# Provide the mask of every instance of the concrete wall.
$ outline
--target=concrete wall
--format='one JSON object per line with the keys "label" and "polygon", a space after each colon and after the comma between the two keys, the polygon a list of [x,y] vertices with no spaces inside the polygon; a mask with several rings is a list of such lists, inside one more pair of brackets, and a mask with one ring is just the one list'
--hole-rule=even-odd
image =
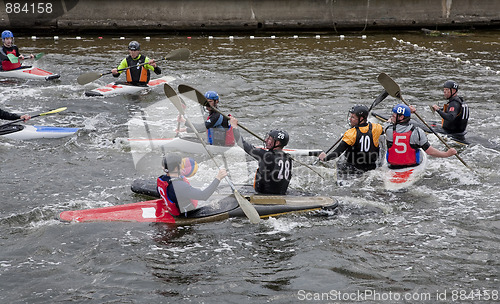
{"label": "concrete wall", "polygon": [[[271,31],[288,30],[316,30],[361,29],[374,30],[391,27],[452,27],[475,26],[500,27],[500,1],[496,0],[307,0],[177,0],[160,1],[150,0],[122,1],[90,0],[51,1],[50,6],[35,7],[31,5],[14,7],[10,1],[3,1],[5,9],[0,14],[0,24],[2,28],[39,30],[52,29],[59,31],[77,31],[96,30],[104,33],[116,31],[160,31],[165,32],[188,31],[250,31],[267,30]],[[28,1],[16,1],[23,4]]]}

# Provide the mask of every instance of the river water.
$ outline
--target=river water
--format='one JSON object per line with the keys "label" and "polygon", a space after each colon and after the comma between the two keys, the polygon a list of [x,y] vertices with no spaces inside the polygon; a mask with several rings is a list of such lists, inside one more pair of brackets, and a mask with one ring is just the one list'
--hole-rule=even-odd
{"label": "river water", "polygon": [[[1,164],[0,247],[0,302],[5,303],[368,303],[460,303],[497,302],[499,287],[500,220],[498,211],[500,178],[498,125],[500,78],[499,32],[476,32],[463,36],[430,37],[418,32],[337,35],[285,34],[251,37],[242,35],[206,37],[130,36],[107,36],[100,39],[95,35],[48,37],[18,37],[15,41],[23,53],[47,53],[36,64],[42,68],[62,75],[60,81],[49,82],[1,80],[0,107],[10,111],[36,113],[65,106],[69,109],[57,115],[36,118],[28,123],[83,128],[73,137],[53,140],[16,141],[0,138]],[[153,132],[172,137],[176,114],[159,87],[146,94],[100,98],[84,97],[83,92],[114,80],[108,75],[84,87],[77,84],[76,78],[86,72],[106,72],[126,56],[126,46],[131,39],[140,41],[144,53],[156,59],[177,48],[188,47],[193,54],[187,62],[162,62],[163,73],[177,78],[171,85],[190,84],[201,91],[216,90],[221,96],[221,109],[261,136],[274,127],[289,131],[291,148],[328,148],[347,128],[347,110],[354,104],[370,105],[383,89],[376,75],[385,71],[400,85],[403,95],[426,120],[437,120],[427,105],[444,102],[441,86],[449,78],[458,82],[471,110],[469,132],[485,140],[460,150],[461,156],[475,171],[469,170],[455,158],[443,159],[430,158],[426,176],[406,192],[387,192],[376,171],[339,187],[334,181],[333,162],[313,166],[328,177],[324,180],[298,164],[290,187],[338,199],[340,212],[320,212],[272,218],[253,226],[245,217],[183,227],[143,223],[62,223],[55,218],[62,211],[137,202],[148,199],[130,192],[130,185],[135,178],[156,178],[161,172],[159,166],[138,166],[131,149],[116,139],[126,138],[135,131],[130,121],[146,113]],[[202,162],[196,180],[202,183],[212,179],[216,171],[210,162]],[[387,115],[397,100],[389,96],[374,111]],[[251,174],[240,173],[233,177],[240,183],[250,183]],[[429,141],[440,150],[444,146],[431,135]],[[300,157],[301,161],[312,163],[315,158]],[[248,133],[244,138],[259,145]],[[239,165],[229,160],[229,169]]]}

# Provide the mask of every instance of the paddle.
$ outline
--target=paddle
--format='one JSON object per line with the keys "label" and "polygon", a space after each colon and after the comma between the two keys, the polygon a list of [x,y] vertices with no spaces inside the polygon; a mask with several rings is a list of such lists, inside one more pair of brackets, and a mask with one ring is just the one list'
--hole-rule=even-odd
{"label": "paddle", "polygon": [[[172,51],[164,57],[154,61],[158,62],[166,60],[186,60],[189,58],[190,52],[187,48],[181,48]],[[111,74],[113,72],[109,71],[104,73],[91,72],[84,74],[80,75],[77,79],[77,81],[80,85],[84,85],[96,80],[105,75]],[[149,64],[149,62],[144,63],[132,66],[125,68],[117,70],[119,71],[125,71],[125,70]]]}
{"label": "paddle", "polygon": [[[178,87],[180,93],[197,102],[203,106],[207,106],[208,104],[207,100],[203,94],[194,88],[190,87],[191,86],[181,84]],[[244,126],[239,123],[237,125],[252,135],[260,140],[260,141],[265,142],[265,140]],[[323,179],[325,178],[318,172],[312,168],[308,165],[302,162],[297,160],[291,156],[290,157],[291,159],[313,171]],[[220,114],[227,119],[230,120],[230,117],[226,115],[216,108],[211,107],[213,110]],[[191,95],[195,94],[195,96]]]}
{"label": "paddle", "polygon": [[[67,109],[67,107],[63,107],[56,109],[46,112],[38,114],[31,116],[31,118],[35,118],[36,117],[49,115],[58,113]],[[13,121],[12,121],[8,123],[1,125],[0,124],[0,128],[4,127],[5,126],[19,122],[24,121],[24,119],[18,119]]]}
{"label": "paddle", "polygon": [[[13,63],[18,63],[19,61],[19,57],[17,57],[13,54],[7,54],[7,56],[10,62]],[[45,53],[39,53],[34,56],[34,60],[36,61],[41,58],[44,54]]]}
{"label": "paddle", "polygon": [[[194,127],[189,119],[185,114],[181,98],[177,94],[173,88],[166,83],[164,86],[164,91],[168,99],[172,102],[179,112],[184,118],[188,124],[193,130],[199,140],[217,167],[220,168],[219,164],[218,164],[213,155],[209,150],[206,145],[206,144]],[[247,217],[249,218],[250,222],[255,224],[260,222],[260,217],[258,213],[252,204],[241,195],[236,189],[230,179],[226,175],[225,179],[228,183],[231,188],[236,199],[239,205]]]}
{"label": "paddle", "polygon": [[[401,94],[399,85],[388,75],[384,73],[380,73],[377,78],[379,82],[391,96],[399,99],[403,102],[408,106],[410,106],[407,101],[403,98]],[[441,136],[432,129],[423,119],[417,112],[414,113],[421,121],[448,149],[450,149],[449,145],[443,140]],[[454,155],[468,168],[472,170],[458,154]]]}
{"label": "paddle", "polygon": [[[389,94],[384,90],[374,101],[370,107],[368,111],[368,113],[371,112],[372,109],[386,98]],[[343,136],[342,136],[324,153],[327,154],[342,140]],[[318,159],[312,164],[314,165],[320,160]]]}

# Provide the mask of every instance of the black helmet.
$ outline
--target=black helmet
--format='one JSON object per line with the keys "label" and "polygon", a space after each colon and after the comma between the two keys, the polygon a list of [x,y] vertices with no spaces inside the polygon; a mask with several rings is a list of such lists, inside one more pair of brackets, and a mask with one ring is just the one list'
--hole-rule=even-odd
{"label": "black helmet", "polygon": [[445,88],[454,89],[458,91],[459,87],[458,83],[454,82],[456,81],[450,80],[448,80],[444,83],[443,88]]}
{"label": "black helmet", "polygon": [[367,119],[369,110],[368,109],[366,106],[362,105],[354,105],[348,112],[356,115],[361,118],[361,117],[365,118],[365,120]]}
{"label": "black helmet", "polygon": [[171,153],[163,157],[162,162],[162,166],[168,173],[169,168],[172,170],[176,168],[177,166],[179,169],[181,162],[182,164],[182,158],[179,154],[175,153]]}
{"label": "black helmet", "polygon": [[287,145],[289,141],[289,136],[287,132],[282,130],[272,130],[268,133],[268,137],[269,136],[275,140],[275,141],[278,140],[281,142],[281,146],[283,147]]}
{"label": "black helmet", "polygon": [[128,46],[128,49],[130,50],[137,51],[135,50],[140,50],[140,44],[136,41],[131,41]]}

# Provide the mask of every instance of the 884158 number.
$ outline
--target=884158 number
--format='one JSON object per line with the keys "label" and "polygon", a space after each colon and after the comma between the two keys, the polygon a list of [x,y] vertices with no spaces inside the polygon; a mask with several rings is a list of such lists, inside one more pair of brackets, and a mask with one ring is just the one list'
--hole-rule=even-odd
{"label": "884158 number", "polygon": [[5,2],[5,12],[8,14],[50,14],[53,12],[53,8],[52,3],[44,3],[46,2],[26,4],[17,3]]}

